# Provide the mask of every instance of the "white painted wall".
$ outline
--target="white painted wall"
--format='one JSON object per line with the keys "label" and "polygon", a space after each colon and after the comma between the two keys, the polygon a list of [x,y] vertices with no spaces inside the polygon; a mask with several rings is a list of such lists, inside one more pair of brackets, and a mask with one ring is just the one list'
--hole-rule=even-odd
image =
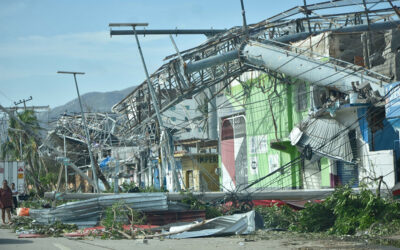
{"label": "white painted wall", "polygon": [[305,160],[304,165],[305,165],[304,170],[303,182],[304,184],[304,189],[320,189],[321,187],[321,173],[319,170],[319,162],[318,164],[319,159],[317,160],[312,162],[312,161]]}
{"label": "white painted wall", "polygon": [[23,162],[17,162],[1,161],[0,164],[0,180],[1,186],[3,181],[3,180],[7,180],[8,182],[9,187],[11,188],[11,183],[15,183],[19,193],[24,193],[25,187],[25,163]]}
{"label": "white painted wall", "polygon": [[[393,150],[380,150],[382,151],[366,152],[362,157],[362,163],[359,168],[359,179],[361,180],[366,177],[376,178],[380,176],[384,176],[383,180],[384,180],[390,189],[395,185],[395,167],[394,162],[395,162]],[[373,183],[369,183],[370,188],[377,188],[377,182]],[[381,188],[386,188],[386,186],[382,184]],[[370,182],[369,179],[365,181]]]}

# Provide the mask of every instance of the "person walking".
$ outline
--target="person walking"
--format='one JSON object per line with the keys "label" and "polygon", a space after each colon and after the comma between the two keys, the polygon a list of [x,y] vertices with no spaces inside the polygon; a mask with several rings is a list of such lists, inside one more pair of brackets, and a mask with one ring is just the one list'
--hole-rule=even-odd
{"label": "person walking", "polygon": [[18,206],[18,202],[17,198],[18,194],[18,190],[15,185],[15,183],[12,183],[11,186],[12,195],[13,203],[13,211],[15,208],[15,211]]}
{"label": "person walking", "polygon": [[5,180],[4,179],[2,188],[0,190],[0,207],[2,210],[2,220],[3,224],[7,224],[5,222],[5,215],[7,212],[8,222],[9,220],[8,224],[12,224],[11,216],[12,200],[12,192],[8,184],[7,180]]}

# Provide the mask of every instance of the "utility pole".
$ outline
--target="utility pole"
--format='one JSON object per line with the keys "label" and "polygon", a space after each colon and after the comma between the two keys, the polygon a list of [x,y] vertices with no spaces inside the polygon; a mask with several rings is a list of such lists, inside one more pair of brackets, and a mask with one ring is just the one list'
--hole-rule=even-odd
{"label": "utility pole", "polygon": [[95,192],[99,192],[97,175],[96,170],[94,163],[94,160],[92,152],[90,136],[86,120],[85,115],[83,111],[82,103],[80,95],[76,77],[77,74],[82,75],[86,73],[82,72],[75,72],[63,71],[59,71],[56,73],[63,74],[72,74],[74,77],[75,84],[79,102],[81,113],[82,118],[84,125],[86,137],[91,165],[94,183],[96,188]]}
{"label": "utility pole", "polygon": [[23,161],[23,156],[22,141],[22,133],[25,133],[25,131],[20,129],[10,128],[7,129],[17,132],[19,132],[19,138],[20,154],[20,161]]}
{"label": "utility pole", "polygon": [[68,188],[68,164],[69,163],[65,162],[66,158],[67,158],[66,151],[66,138],[64,134],[63,138],[64,148],[64,158],[65,160],[64,159],[65,173],[65,192],[67,192]]}
{"label": "utility pole", "polygon": [[303,0],[304,6],[304,10],[306,17],[308,25],[309,32],[311,35],[312,30],[311,32],[311,26],[309,18],[310,11],[307,9],[307,4],[306,0]]}
{"label": "utility pole", "polygon": [[17,101],[19,102],[14,102],[15,106],[16,106],[22,103],[24,104],[24,110],[26,110],[26,102],[31,101],[33,99],[31,95],[28,99],[24,99]]}
{"label": "utility pole", "polygon": [[243,23],[243,30],[246,34],[247,37],[249,34],[248,28],[247,25],[246,17],[245,13],[245,9],[243,0],[240,0],[241,4],[242,13]]}
{"label": "utility pole", "polygon": [[151,98],[153,102],[153,105],[160,128],[162,137],[164,135],[164,140],[163,147],[170,162],[173,176],[173,191],[177,190],[177,192],[181,190],[177,173],[176,172],[176,167],[175,160],[173,156],[173,152],[171,152],[171,144],[168,132],[163,123],[159,109],[159,105],[147,68],[142,51],[136,30],[136,26],[148,26],[148,23],[110,23],[108,27],[118,27],[127,26],[132,27],[135,37],[138,49],[141,59],[145,73],[150,94]]}
{"label": "utility pole", "polygon": [[117,152],[115,159],[114,157],[115,162],[114,171],[114,193],[117,194],[119,193],[119,155]]}

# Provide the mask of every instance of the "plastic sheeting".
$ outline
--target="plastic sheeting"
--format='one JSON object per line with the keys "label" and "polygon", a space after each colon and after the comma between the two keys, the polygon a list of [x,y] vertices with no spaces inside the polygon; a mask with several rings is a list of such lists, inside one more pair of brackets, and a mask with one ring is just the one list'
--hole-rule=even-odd
{"label": "plastic sheeting", "polygon": [[255,211],[251,211],[243,214],[237,214],[226,216],[221,216],[207,221],[203,224],[199,226],[193,227],[193,224],[182,225],[175,227],[171,227],[169,231],[172,233],[181,231],[185,228],[193,228],[187,231],[169,236],[169,237],[174,239],[191,238],[211,236],[233,235],[240,234],[247,234],[251,233],[255,231]]}
{"label": "plastic sheeting", "polygon": [[93,226],[98,223],[103,212],[106,208],[112,206],[115,202],[123,201],[128,206],[136,210],[143,211],[162,211],[168,209],[167,198],[165,194],[161,193],[132,193],[128,194],[122,194],[106,196],[80,201],[67,203],[51,209],[30,209],[30,217],[34,218],[39,223],[53,223],[56,221],[60,221],[69,224],[75,224],[79,227]]}

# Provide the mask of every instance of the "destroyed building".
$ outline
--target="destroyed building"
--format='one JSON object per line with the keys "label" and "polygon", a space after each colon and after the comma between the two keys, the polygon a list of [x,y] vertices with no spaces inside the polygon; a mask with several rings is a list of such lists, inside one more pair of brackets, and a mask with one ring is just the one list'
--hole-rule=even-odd
{"label": "destroyed building", "polygon": [[[397,93],[393,83],[399,81],[399,22],[395,11],[391,8],[372,8],[367,11],[350,11],[324,15],[317,14],[321,10],[334,10],[339,7],[359,5],[361,1],[334,1],[293,8],[255,24],[207,33],[207,41],[198,46],[166,57],[166,62],[145,81],[111,109],[119,118],[120,129],[117,136],[127,144],[113,144],[107,151],[123,166],[131,166],[117,170],[129,180],[144,186],[164,187],[171,191],[182,189],[198,191],[217,190],[321,189],[347,184],[357,187],[361,181],[375,182],[381,175],[390,187],[398,181],[399,137],[395,124],[396,117],[389,119],[388,109],[393,109],[388,102]],[[133,34],[123,30],[110,30],[111,34]],[[99,161],[105,161],[107,154],[98,154]],[[376,2],[366,1],[372,5]]]}

